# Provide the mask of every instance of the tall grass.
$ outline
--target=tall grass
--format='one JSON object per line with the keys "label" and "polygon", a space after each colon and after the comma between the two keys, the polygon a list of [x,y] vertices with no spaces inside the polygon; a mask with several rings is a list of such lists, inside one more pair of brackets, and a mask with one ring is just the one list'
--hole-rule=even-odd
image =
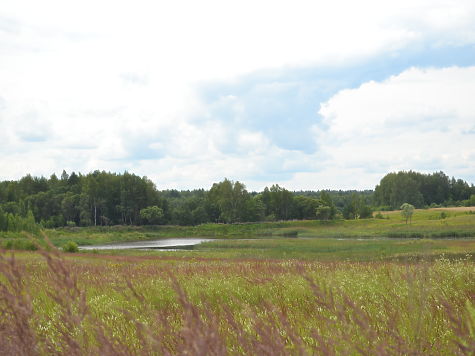
{"label": "tall grass", "polygon": [[443,259],[429,263],[351,262],[307,262],[296,260],[234,260],[178,257],[65,255],[55,250],[48,251],[3,254],[0,260],[0,355],[49,355],[54,354],[81,355],[205,355],[383,355],[472,354],[475,350],[475,267],[467,260],[450,261]]}

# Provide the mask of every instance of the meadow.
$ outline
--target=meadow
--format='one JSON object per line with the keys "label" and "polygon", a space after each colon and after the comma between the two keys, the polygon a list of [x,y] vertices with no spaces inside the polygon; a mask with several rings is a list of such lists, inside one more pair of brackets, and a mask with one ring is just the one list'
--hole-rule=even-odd
{"label": "meadow", "polygon": [[1,259],[0,318],[1,354],[49,355],[54,354],[83,355],[89,354],[118,355],[187,355],[309,355],[313,354],[334,355],[372,354],[376,355],[471,354],[475,347],[475,265],[467,258],[452,260],[442,258],[428,262],[400,262],[378,261],[358,262],[336,261],[304,261],[296,259],[238,259],[194,257],[183,256],[180,252],[166,255],[118,256],[87,254],[70,255],[44,251],[40,252],[17,252],[13,255],[3,254]]}
{"label": "meadow", "polygon": [[[136,241],[178,237],[203,237],[225,239],[270,238],[295,237],[324,238],[429,238],[433,239],[444,238],[466,238],[475,237],[475,207],[462,208],[422,209],[416,210],[411,223],[407,224],[398,211],[386,212],[381,212],[380,218],[349,220],[333,220],[329,221],[307,220],[233,224],[205,224],[194,226],[110,226],[60,228],[43,230],[54,245],[60,247],[69,241],[73,241],[79,245],[95,245],[116,242]],[[0,233],[0,248],[34,249],[34,245],[24,239],[24,235],[20,233]]]}
{"label": "meadow", "polygon": [[[36,251],[2,251],[0,259],[0,354],[50,355],[55,354],[80,355],[373,355],[472,355],[475,351],[475,240],[470,238],[378,238],[378,232],[398,230],[437,232],[438,227],[448,226],[447,231],[472,231],[473,214],[466,211],[445,211],[429,210],[415,215],[412,224],[406,226],[398,213],[387,213],[389,218],[323,224],[312,221],[268,224],[275,224],[257,239],[248,239],[244,233],[202,244],[189,251],[92,251],[88,253],[64,253],[52,246]],[[112,241],[114,228],[119,232],[114,239],[151,238],[158,232],[151,230],[117,227],[106,230],[60,230],[50,238],[58,246],[76,236],[78,242],[102,236],[101,242]],[[323,230],[336,232],[323,238]],[[350,229],[353,235],[338,235]],[[32,241],[16,235],[13,239]]]}

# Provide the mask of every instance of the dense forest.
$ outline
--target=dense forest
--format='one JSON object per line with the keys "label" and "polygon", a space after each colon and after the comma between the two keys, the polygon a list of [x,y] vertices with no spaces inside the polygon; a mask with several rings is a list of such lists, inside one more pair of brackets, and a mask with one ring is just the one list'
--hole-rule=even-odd
{"label": "dense forest", "polygon": [[248,192],[244,184],[226,179],[213,185],[209,190],[200,189],[189,191],[167,190],[159,191],[148,178],[125,172],[121,174],[97,171],[85,175],[63,172],[59,179],[54,173],[50,178],[26,176],[17,181],[0,181],[0,231],[32,231],[36,223],[48,228],[64,226],[131,225],[157,224],[195,225],[209,222],[222,223],[308,219],[328,220],[338,218],[354,219],[371,217],[374,210],[397,209],[405,201],[417,207],[440,205],[466,205],[475,204],[475,187],[462,180],[448,177],[442,172],[423,174],[411,171],[407,172],[390,173],[384,177],[374,191],[302,191],[292,192],[276,184],[266,188],[261,192]]}
{"label": "dense forest", "polygon": [[442,172],[437,172],[430,174],[424,174],[412,171],[402,171],[395,173],[390,173],[385,176],[376,187],[374,193],[373,201],[375,206],[382,206],[388,209],[397,209],[405,202],[412,204],[417,208],[436,206],[469,205],[475,205],[475,201],[471,197],[475,192],[475,187],[460,179],[450,178]]}

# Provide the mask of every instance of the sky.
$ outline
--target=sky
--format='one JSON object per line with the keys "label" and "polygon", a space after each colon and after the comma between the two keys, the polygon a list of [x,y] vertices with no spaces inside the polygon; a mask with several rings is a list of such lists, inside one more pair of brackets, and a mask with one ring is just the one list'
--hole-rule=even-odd
{"label": "sky", "polygon": [[0,180],[18,179],[27,174],[49,177],[53,173],[103,170],[120,173],[126,171],[150,178],[161,189],[207,188],[225,178],[244,182],[249,190],[259,191],[275,183],[292,190],[348,189],[373,189],[385,174],[403,169],[428,173],[440,171],[475,184],[475,4],[474,0],[324,1],[278,0],[202,1],[36,0],[4,0],[0,8]]}

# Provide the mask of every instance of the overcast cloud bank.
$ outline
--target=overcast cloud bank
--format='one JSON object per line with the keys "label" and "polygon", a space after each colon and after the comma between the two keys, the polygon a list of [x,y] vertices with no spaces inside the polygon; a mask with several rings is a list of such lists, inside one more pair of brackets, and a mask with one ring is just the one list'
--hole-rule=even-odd
{"label": "overcast cloud bank", "polygon": [[127,170],[150,177],[161,188],[188,188],[207,187],[225,177],[245,182],[250,189],[261,190],[266,184],[279,183],[291,189],[371,188],[389,171],[411,169],[427,172],[439,170],[475,183],[474,165],[475,106],[470,97],[475,91],[475,5],[470,1],[412,1],[393,3],[366,1],[357,3],[338,1],[323,7],[307,1],[279,2],[241,2],[237,5],[219,1],[192,2],[178,1],[170,5],[159,5],[154,2],[86,1],[74,5],[61,1],[36,2],[20,0],[3,5],[0,11],[0,179],[16,179],[28,173],[46,175],[64,170],[86,172],[97,169],[121,172]]}

